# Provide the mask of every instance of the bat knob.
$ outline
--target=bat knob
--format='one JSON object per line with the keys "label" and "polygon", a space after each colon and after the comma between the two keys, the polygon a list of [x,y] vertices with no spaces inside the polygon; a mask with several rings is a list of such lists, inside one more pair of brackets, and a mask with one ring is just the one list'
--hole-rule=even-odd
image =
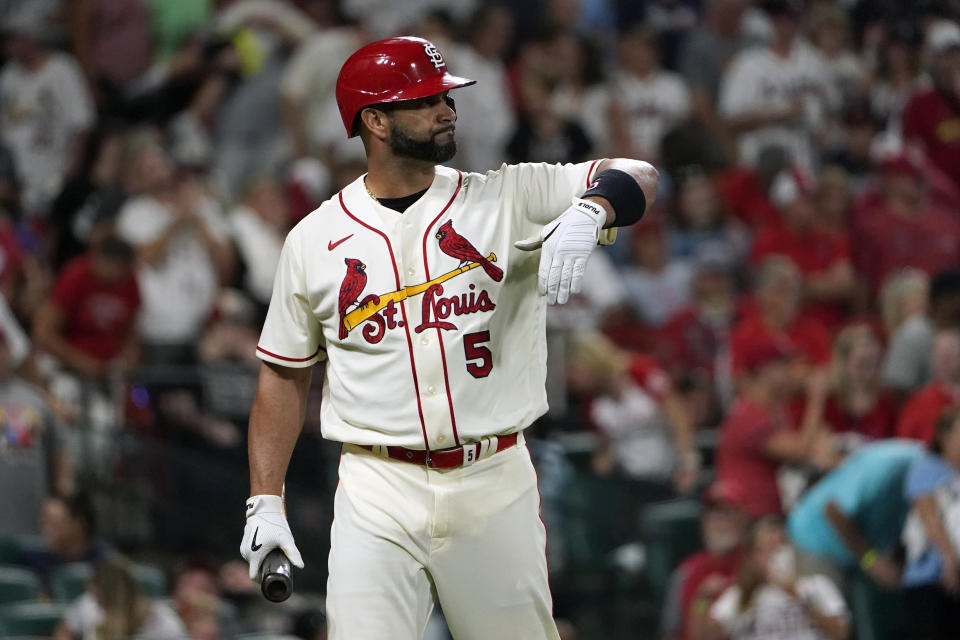
{"label": "bat knob", "polygon": [[277,548],[268,554],[261,565],[261,592],[266,599],[272,602],[282,602],[289,598],[293,591],[293,584],[291,576],[291,563],[281,549]]}

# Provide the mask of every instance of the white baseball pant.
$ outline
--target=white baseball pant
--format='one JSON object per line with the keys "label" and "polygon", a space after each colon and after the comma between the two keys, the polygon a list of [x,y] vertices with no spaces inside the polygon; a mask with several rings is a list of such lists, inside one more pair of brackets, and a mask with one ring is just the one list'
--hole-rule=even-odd
{"label": "white baseball pant", "polygon": [[455,640],[560,640],[553,620],[545,554],[546,532],[539,515],[539,496],[535,471],[525,445],[520,444],[468,466],[450,470],[434,470],[405,462],[390,460],[348,443],[341,456],[332,527],[327,599],[330,640],[420,640],[437,597]]}

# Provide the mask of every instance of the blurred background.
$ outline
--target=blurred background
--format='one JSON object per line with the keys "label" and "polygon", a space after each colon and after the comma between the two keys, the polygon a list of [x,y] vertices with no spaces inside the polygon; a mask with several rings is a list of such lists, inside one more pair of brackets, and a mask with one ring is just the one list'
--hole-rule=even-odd
{"label": "blurred background", "polygon": [[[0,568],[0,637],[324,638],[323,596],[339,445],[322,441],[318,416],[321,370],[287,481],[288,515],[307,568],[294,574],[298,593],[282,606],[264,602],[237,555],[248,488],[245,429],[259,365],[254,352],[283,238],[293,224],[366,170],[359,140],[346,140],[333,97],[338,69],[352,51],[374,39],[409,33],[435,41],[453,73],[479,81],[457,92],[458,168],[484,172],[507,162],[574,162],[617,155],[649,160],[660,170],[660,195],[643,220],[591,258],[582,295],[548,313],[550,411],[527,432],[540,480],[555,612],[564,639],[960,639],[960,428],[954,408],[960,401],[960,5],[952,0],[520,0],[2,0],[0,4]],[[448,637],[439,614],[427,632],[431,640]]]}

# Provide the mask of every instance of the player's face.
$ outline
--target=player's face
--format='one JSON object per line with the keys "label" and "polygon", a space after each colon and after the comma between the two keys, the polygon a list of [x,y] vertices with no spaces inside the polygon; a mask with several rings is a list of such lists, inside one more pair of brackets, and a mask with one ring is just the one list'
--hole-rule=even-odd
{"label": "player's face", "polygon": [[456,154],[455,130],[456,114],[445,92],[424,98],[405,102],[402,107],[389,112],[391,127],[388,143],[396,156],[437,163],[447,162]]}

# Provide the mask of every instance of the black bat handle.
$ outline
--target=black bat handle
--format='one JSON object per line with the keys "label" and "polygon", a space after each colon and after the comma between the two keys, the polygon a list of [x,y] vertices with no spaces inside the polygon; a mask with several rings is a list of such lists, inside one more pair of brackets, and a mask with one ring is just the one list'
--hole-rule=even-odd
{"label": "black bat handle", "polygon": [[281,549],[276,548],[267,555],[261,566],[261,592],[266,599],[273,602],[282,602],[289,598],[293,591],[293,584],[291,576],[291,563]]}

